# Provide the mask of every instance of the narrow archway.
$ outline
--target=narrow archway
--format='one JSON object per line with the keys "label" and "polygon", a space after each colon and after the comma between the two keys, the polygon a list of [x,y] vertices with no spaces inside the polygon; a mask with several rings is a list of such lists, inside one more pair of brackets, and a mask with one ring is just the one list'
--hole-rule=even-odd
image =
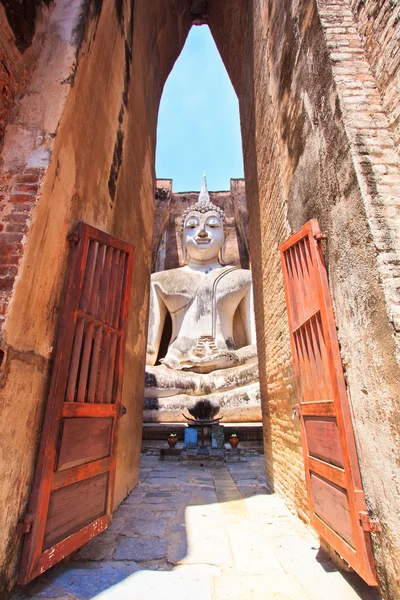
{"label": "narrow archway", "polygon": [[[349,72],[349,78],[365,91],[367,108],[362,119],[350,109],[340,75],[346,59],[334,55],[329,37],[334,35],[322,2],[303,0],[293,11],[292,2],[268,3],[209,1],[206,15],[196,13],[195,18],[207,20],[239,99],[248,197],[250,208],[251,256],[255,280],[261,380],[264,398],[266,464],[270,480],[293,508],[305,515],[306,507],[298,425],[290,419],[295,396],[282,281],[278,253],[279,243],[311,217],[317,217],[328,238],[326,252],[340,341],[347,365],[347,376],[357,428],[356,435],[368,500],[386,527],[375,552],[388,587],[397,592],[398,526],[393,508],[398,498],[391,478],[396,471],[396,419],[398,376],[390,292],[393,276],[385,272],[386,264],[394,265],[399,253],[387,215],[374,220],[385,195],[384,185],[396,186],[399,164],[394,149],[382,109],[380,142],[388,144],[383,160],[395,169],[381,176],[374,171],[374,152],[361,128],[372,119],[367,109],[381,103],[350,8],[342,2],[334,6],[335,17],[349,23],[364,77]],[[39,62],[35,80],[24,96],[7,133],[2,156],[7,199],[16,206],[25,194],[25,208],[13,211],[25,218],[26,237],[15,244],[16,267],[7,281],[7,315],[2,334],[7,357],[4,368],[4,423],[14,423],[17,414],[19,427],[4,430],[4,445],[16,450],[5,467],[10,475],[1,492],[9,508],[1,536],[5,590],[16,580],[19,536],[15,536],[17,521],[25,511],[46,392],[68,255],[67,233],[81,219],[135,244],[141,251],[137,254],[133,307],[128,329],[127,369],[123,394],[128,411],[122,426],[116,502],[121,501],[137,482],[142,398],[137,382],[142,380],[150,267],[156,120],[162,88],[192,24],[191,4],[185,0],[170,3],[137,1],[129,6],[106,2],[90,6],[85,14],[82,40],[75,36],[80,29],[72,26],[60,36],[46,35],[46,56],[55,61],[48,73],[46,61]],[[43,117],[55,96],[61,100],[48,121]],[[55,10],[51,23],[56,29],[66,16]],[[82,23],[82,6],[77,6],[74,24]],[[384,448],[386,469],[376,461]]]}

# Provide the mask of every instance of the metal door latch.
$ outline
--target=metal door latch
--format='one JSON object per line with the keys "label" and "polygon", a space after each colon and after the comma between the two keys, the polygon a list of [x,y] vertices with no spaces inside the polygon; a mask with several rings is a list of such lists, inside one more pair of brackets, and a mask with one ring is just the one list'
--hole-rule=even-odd
{"label": "metal door latch", "polygon": [[292,410],[291,417],[293,421],[295,418],[296,417],[300,419],[300,414],[299,405],[297,404],[292,407]]}

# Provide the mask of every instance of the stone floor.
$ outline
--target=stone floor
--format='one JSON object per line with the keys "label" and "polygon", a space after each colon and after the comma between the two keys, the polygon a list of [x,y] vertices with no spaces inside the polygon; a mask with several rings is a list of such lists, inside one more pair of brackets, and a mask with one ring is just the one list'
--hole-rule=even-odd
{"label": "stone floor", "polygon": [[112,525],[107,531],[87,544],[69,563],[53,568],[40,579],[18,591],[12,600],[40,599],[74,600],[78,599],[115,600],[211,600],[379,600],[379,595],[365,584],[355,573],[341,573],[319,547],[318,539],[299,519],[293,516],[277,496],[269,493],[265,483],[263,456],[250,457],[247,462],[228,463],[224,468],[184,467],[174,462],[160,462],[156,456],[142,455],[141,481],[115,513]]}

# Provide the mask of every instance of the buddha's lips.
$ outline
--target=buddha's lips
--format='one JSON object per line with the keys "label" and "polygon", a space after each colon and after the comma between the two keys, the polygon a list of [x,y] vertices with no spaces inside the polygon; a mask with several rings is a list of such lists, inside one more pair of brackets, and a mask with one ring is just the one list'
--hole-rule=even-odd
{"label": "buddha's lips", "polygon": [[211,242],[211,238],[195,238],[195,242],[198,244],[207,244]]}

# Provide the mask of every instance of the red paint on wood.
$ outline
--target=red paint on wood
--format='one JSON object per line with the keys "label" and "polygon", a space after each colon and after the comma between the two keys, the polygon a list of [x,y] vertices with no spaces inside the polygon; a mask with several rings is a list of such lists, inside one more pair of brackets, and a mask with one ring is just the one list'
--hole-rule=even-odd
{"label": "red paint on wood", "polygon": [[311,524],[370,585],[377,585],[370,535],[362,529],[359,512],[365,510],[366,503],[363,493],[349,405],[343,373],[325,266],[321,246],[321,236],[317,220],[311,220],[280,246],[287,308],[302,430],[302,441]]}
{"label": "red paint on wood", "polygon": [[108,490],[108,473],[103,473],[96,476],[58,489],[51,492],[49,503],[46,526],[43,544],[43,550],[55,545],[58,542],[74,533],[90,523],[101,517],[105,514],[107,492]]}
{"label": "red paint on wood", "polygon": [[304,417],[305,432],[307,439],[308,450],[309,454],[332,464],[342,467],[343,463],[338,427],[335,418],[313,417]]}
{"label": "red paint on wood", "polygon": [[100,417],[81,418],[63,419],[61,425],[61,431],[57,467],[58,471],[62,470],[97,460],[109,456],[111,449],[111,438],[113,423],[113,417]]}
{"label": "red paint on wood", "polygon": [[349,503],[346,490],[329,481],[323,479],[312,473],[311,476],[311,482],[314,506],[315,514],[321,519],[353,547],[355,546],[352,529]]}
{"label": "red paint on wood", "polygon": [[[22,555],[19,582],[26,583],[102,531],[110,523],[112,514],[115,473],[126,332],[132,278],[133,246],[80,222],[71,240],[74,245],[72,263],[66,287],[66,296],[61,320],[36,472],[28,511],[34,515],[32,529],[26,536]],[[73,511],[78,504],[81,511],[79,515]],[[64,522],[63,512],[68,514],[68,520]],[[41,548],[54,544],[46,550]]]}
{"label": "red paint on wood", "polygon": [[67,391],[66,396],[66,401],[71,402],[75,402],[76,385],[80,363],[81,352],[85,322],[83,318],[80,318],[77,323],[73,348],[68,379]]}
{"label": "red paint on wood", "polygon": [[110,405],[99,404],[93,405],[86,403],[80,404],[76,403],[72,404],[68,403],[63,403],[62,409],[61,416],[65,418],[82,417],[86,417],[95,416],[100,417],[111,416],[115,417],[117,412],[117,407],[114,405],[108,406]]}
{"label": "red paint on wood", "polygon": [[101,350],[103,335],[103,329],[100,325],[96,329],[94,337],[94,342],[92,358],[88,389],[87,402],[91,403],[95,403],[95,395],[97,387],[99,364],[100,354]]}
{"label": "red paint on wood", "polygon": [[81,364],[78,388],[77,393],[77,402],[86,402],[86,396],[87,384],[90,360],[91,352],[92,352],[93,340],[94,323],[92,322],[87,325],[84,338],[84,344],[83,351],[81,359]]}

